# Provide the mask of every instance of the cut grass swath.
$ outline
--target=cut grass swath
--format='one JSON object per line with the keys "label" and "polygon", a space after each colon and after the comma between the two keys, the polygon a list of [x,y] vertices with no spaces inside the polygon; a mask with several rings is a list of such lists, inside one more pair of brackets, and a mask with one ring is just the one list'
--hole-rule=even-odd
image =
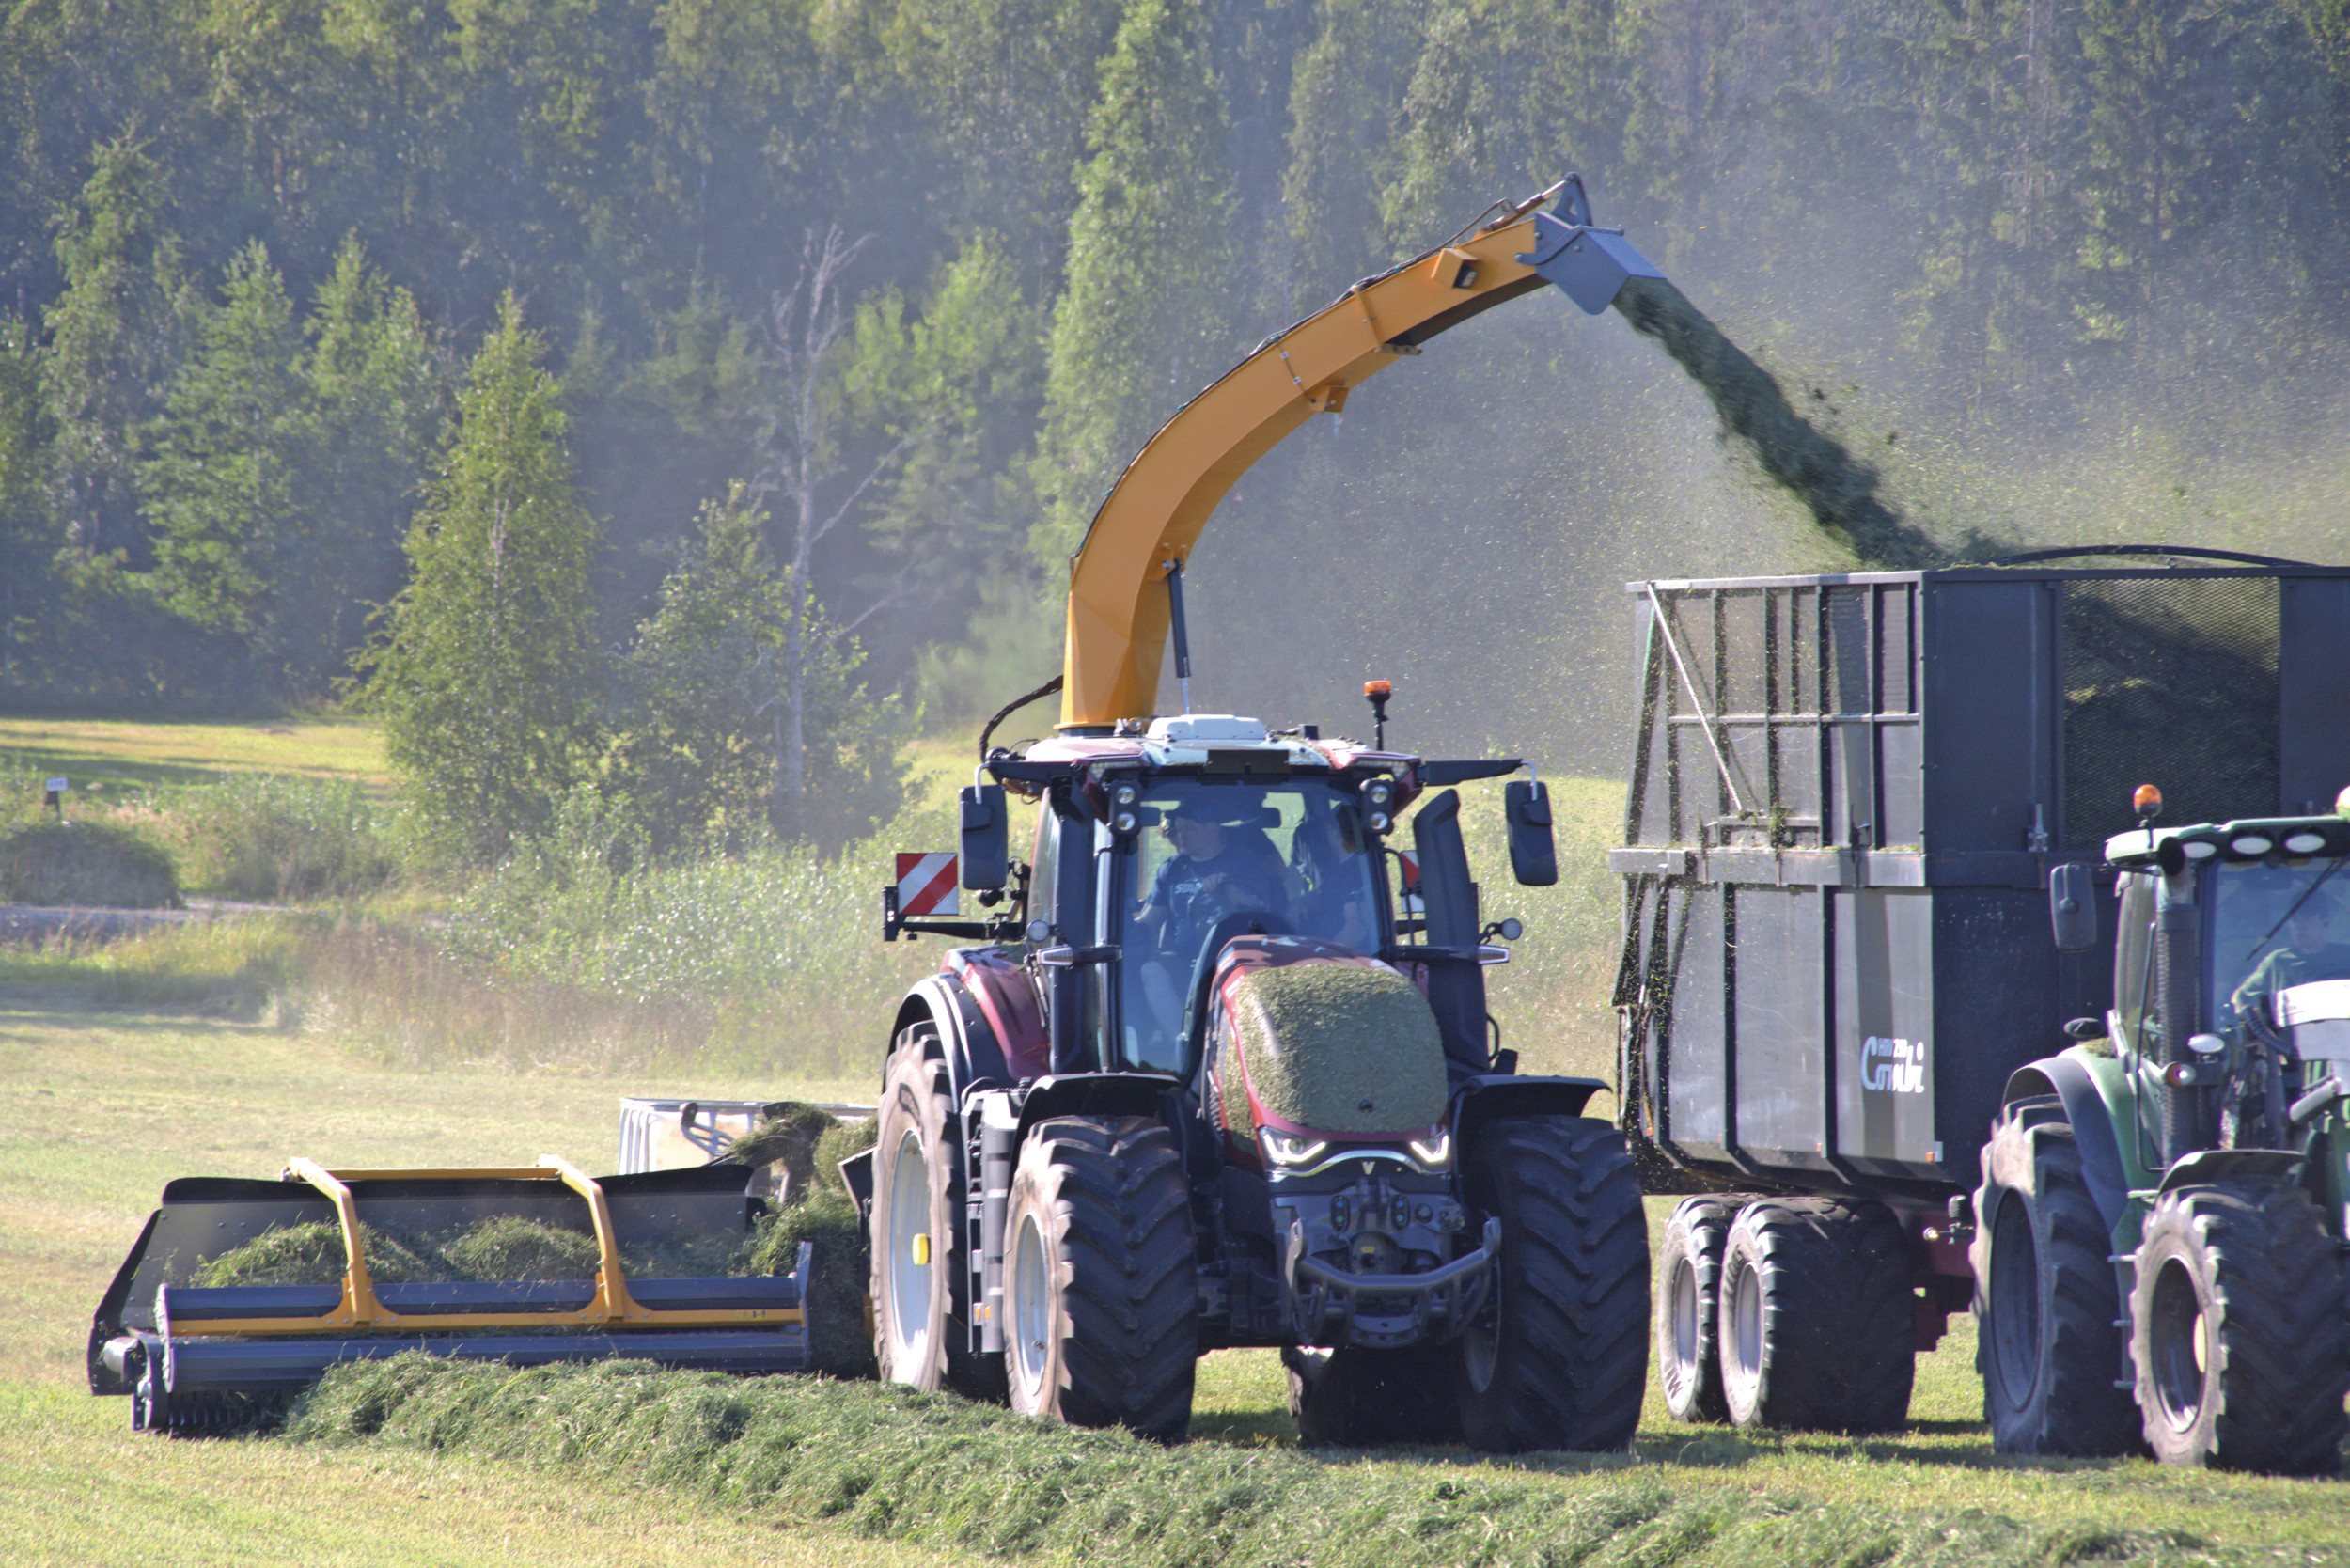
{"label": "cut grass swath", "polygon": [[1203,1441],[1169,1450],[1124,1434],[1045,1425],[997,1408],[883,1386],[805,1377],[738,1380],[620,1363],[517,1371],[411,1357],[334,1370],[294,1412],[288,1435],[296,1443],[347,1445],[371,1442],[595,1476],[622,1486],[657,1485],[794,1522],[822,1521],[869,1536],[1013,1556],[1154,1568],[1266,1563],[1330,1568],[1446,1564],[1973,1563],[2251,1560],[2168,1532],[2034,1527],[1979,1511],[1906,1513],[1708,1487],[1671,1488],[1622,1460],[1560,1458],[1564,1475],[1483,1463],[1443,1471]]}

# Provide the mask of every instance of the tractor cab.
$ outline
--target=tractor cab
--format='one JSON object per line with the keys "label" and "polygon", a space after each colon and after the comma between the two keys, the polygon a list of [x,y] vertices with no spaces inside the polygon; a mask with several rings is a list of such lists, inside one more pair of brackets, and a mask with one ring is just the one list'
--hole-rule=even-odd
{"label": "tractor cab", "polygon": [[[1108,734],[1060,735],[992,759],[964,798],[964,885],[1005,901],[1006,914],[984,928],[1031,978],[1052,1072],[1137,1072],[1191,1080],[1199,1070],[1213,977],[1233,940],[1250,936],[1311,947],[1317,957],[1407,965],[1436,1014],[1447,1053],[1465,1072],[1491,1070],[1481,965],[1507,959],[1480,920],[1453,793],[1444,789],[1414,819],[1409,851],[1394,844],[1399,813],[1435,788],[1517,771],[1519,760],[1433,761],[1296,731],[1273,735],[1258,720],[1228,715],[1184,715],[1118,727]],[[1555,876],[1545,804],[1538,784],[1510,786],[1513,854],[1526,881]],[[1037,808],[1025,866],[1010,857],[1006,792],[1030,799]]]}
{"label": "tractor cab", "polygon": [[2113,1002],[2107,1031],[2138,1090],[2150,1165],[2160,1169],[2201,1149],[2297,1149],[2318,1106],[2302,1103],[2320,1083],[2350,1079],[2350,905],[2342,901],[2350,891],[2350,821],[2336,815],[2241,821],[2123,832],[2107,843],[2119,902]]}

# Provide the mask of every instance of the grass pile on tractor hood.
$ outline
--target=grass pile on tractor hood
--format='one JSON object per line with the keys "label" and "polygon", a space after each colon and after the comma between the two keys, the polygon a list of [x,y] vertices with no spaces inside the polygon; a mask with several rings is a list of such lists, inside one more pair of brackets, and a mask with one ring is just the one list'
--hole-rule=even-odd
{"label": "grass pile on tractor hood", "polygon": [[1156,1568],[1259,1563],[1311,1568],[1521,1564],[1992,1563],[2214,1560],[2157,1532],[2029,1527],[1976,1510],[1905,1513],[1716,1487],[1670,1488],[1625,1456],[1555,1456],[1437,1469],[1209,1441],[1166,1450],[1126,1434],[1046,1425],[996,1407],[886,1386],[808,1377],[739,1379],[619,1362],[522,1370],[411,1356],[334,1369],[293,1413],[287,1435],[294,1443],[378,1444],[533,1466],[569,1484],[655,1485],[791,1524],[821,1523],[862,1535],[1013,1558]]}
{"label": "grass pile on tractor hood", "polygon": [[1268,1111],[1297,1126],[1329,1133],[1392,1133],[1425,1128],[1442,1118],[1447,1101],[1447,1079],[1441,1037],[1429,1006],[1411,982],[1393,971],[1349,964],[1295,964],[1249,971],[1233,984],[1234,1018],[1251,1086]]}
{"label": "grass pile on tractor hood", "polygon": [[1907,570],[1946,564],[1950,555],[1877,495],[1877,474],[1792,408],[1777,380],[1730,339],[1672,284],[1660,278],[1636,278],[1627,282],[1614,303],[1633,329],[1656,340],[1707,394],[1726,430],[1748,445],[1768,477],[1795,494],[1810,511],[1817,525],[1871,568]]}

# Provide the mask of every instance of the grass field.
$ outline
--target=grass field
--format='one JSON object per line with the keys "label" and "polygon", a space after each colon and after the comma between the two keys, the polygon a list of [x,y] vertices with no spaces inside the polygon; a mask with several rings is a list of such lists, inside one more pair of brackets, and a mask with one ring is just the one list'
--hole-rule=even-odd
{"label": "grass field", "polygon": [[0,717],[0,761],[70,777],[77,792],[98,782],[104,792],[208,782],[228,773],[257,772],[319,778],[358,778],[373,793],[385,793],[391,782],[379,731],[365,718],[340,714],[245,720],[149,720]]}
{"label": "grass field", "polygon": [[[314,1007],[308,1033],[278,1000],[290,941],[257,925],[74,952],[0,953],[0,1562],[951,1563],[1000,1556],[1125,1563],[1444,1563],[1802,1564],[2350,1561],[2350,1486],[2164,1470],[2143,1463],[2009,1462],[1989,1452],[1966,1319],[1919,1366],[1910,1430],[1880,1440],[1740,1435],[1668,1422],[1654,1399],[1630,1454],[1532,1456],[1504,1464],[1452,1450],[1338,1455],[1298,1450],[1278,1362],[1269,1352],[1221,1352],[1202,1363],[1192,1444],[1169,1454],[1111,1435],[1072,1434],[860,1385],[666,1385],[627,1421],[602,1419],[610,1379],[549,1378],[513,1432],[399,1424],[365,1440],[158,1441],[129,1433],[125,1402],[88,1399],[82,1375],[89,1312],[166,1179],[186,1174],[273,1175],[290,1153],[348,1165],[509,1163],[550,1152],[607,1168],[622,1093],[868,1100],[872,1083],[495,1067],[443,1058],[438,1071],[403,1070],[339,1044]],[[243,768],[384,776],[370,732],[344,720],[268,727],[0,721],[0,753],[118,785],[192,780]],[[1582,1041],[1557,1013],[1585,1011],[1612,913],[1603,886],[1524,895],[1487,870],[1492,912],[1528,915],[1530,935],[1499,982],[1522,988],[1512,1040],[1555,1030],[1548,1065],[1604,1069],[1604,1029]],[[1561,852],[1605,831],[1617,798],[1598,780],[1562,784]],[[911,760],[932,805],[969,776],[963,742],[926,745]],[[715,1401],[730,1413],[697,1472],[645,1422],[692,1427]],[[799,1480],[760,1489],[744,1481],[759,1447],[787,1454]],[[556,1457],[528,1439],[572,1432]]]}
{"label": "grass field", "polygon": [[[124,1404],[80,1392],[87,1313],[165,1179],[181,1173],[271,1174],[290,1152],[338,1162],[491,1162],[559,1152],[597,1168],[609,1164],[617,1097],[627,1092],[858,1098],[871,1086],[385,1071],[260,1024],[18,1004],[0,1015],[0,1439],[14,1461],[0,1470],[0,1561],[647,1561],[924,1562],[961,1560],[973,1541],[914,1515],[820,1521],[776,1498],[728,1503],[649,1483],[625,1455],[546,1466],[389,1440],[343,1445],[147,1439],[129,1433]],[[2115,1560],[2350,1562],[2350,1487],[2164,1470],[2143,1463],[2015,1463],[1989,1454],[1965,1319],[1940,1349],[1921,1359],[1912,1431],[1888,1439],[1747,1436],[1669,1423],[1653,1407],[1631,1455],[1533,1457],[1504,1467],[1465,1453],[1319,1457],[1296,1450],[1278,1364],[1267,1352],[1220,1353],[1203,1364],[1194,1445],[1172,1458],[1135,1444],[1095,1457],[1140,1485],[1167,1464],[1256,1466],[1265,1486],[1308,1486],[1319,1506],[1338,1497],[1437,1499],[1417,1562],[1543,1560],[1511,1522],[1531,1510],[1566,1523],[1622,1512],[1622,1541],[1558,1560],[1648,1562]],[[1086,1460],[1078,1438],[1015,1424],[960,1439],[961,1467],[1014,1466]],[[859,1422],[896,1419],[886,1392],[839,1385],[825,1393]],[[1044,1560],[1086,1560],[1088,1553],[1048,1534],[1029,1542]],[[1487,1551],[1463,1532],[1503,1505]],[[1240,1549],[1277,1540],[1247,1534],[1222,1561],[1274,1560]],[[1289,1560],[1354,1560],[1311,1550]]]}

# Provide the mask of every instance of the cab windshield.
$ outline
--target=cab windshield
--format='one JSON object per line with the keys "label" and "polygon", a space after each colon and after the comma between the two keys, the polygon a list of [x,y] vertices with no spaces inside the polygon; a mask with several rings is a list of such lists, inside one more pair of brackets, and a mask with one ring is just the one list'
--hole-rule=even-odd
{"label": "cab windshield", "polygon": [[1315,779],[1268,783],[1163,778],[1142,797],[1142,830],[1121,873],[1121,1047],[1127,1066],[1179,1073],[1185,1068],[1186,1021],[1201,981],[1226,940],[1253,932],[1316,936],[1366,954],[1379,949],[1376,864],[1353,799],[1332,784]]}
{"label": "cab windshield", "polygon": [[2271,865],[2262,862],[2224,863],[2213,877],[2210,910],[2212,923],[2210,994],[2217,1003],[2217,1022],[2223,1028],[2281,989],[2314,980],[2350,978],[2350,922],[2344,921],[2342,898],[2350,893],[2350,874],[2343,874],[2344,860],[2304,859]]}

